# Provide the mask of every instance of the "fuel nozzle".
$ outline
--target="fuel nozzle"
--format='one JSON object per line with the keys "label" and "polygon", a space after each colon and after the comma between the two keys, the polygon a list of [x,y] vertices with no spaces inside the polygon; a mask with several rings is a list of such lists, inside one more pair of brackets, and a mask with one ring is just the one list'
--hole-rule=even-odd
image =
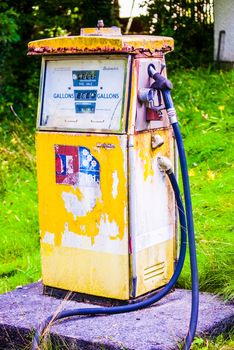
{"label": "fuel nozzle", "polygon": [[163,64],[161,71],[161,72],[157,72],[154,65],[152,64],[151,63],[148,67],[148,75],[156,81],[151,85],[151,88],[153,88],[157,90],[171,90],[172,88],[172,83],[166,78],[161,74],[163,69],[164,69],[165,66]]}
{"label": "fuel nozzle", "polygon": [[[156,111],[161,113],[161,110],[166,109],[171,124],[177,122],[176,112],[173,103],[170,92],[172,88],[172,84],[167,78],[162,75],[162,72],[166,65],[161,65],[160,73],[156,71],[154,64],[150,63],[148,67],[148,76],[154,80],[153,84],[148,88],[139,89],[138,94],[138,98],[140,102],[145,104],[149,108]],[[157,97],[158,104],[155,104],[155,100]],[[162,103],[162,97],[164,103]]]}
{"label": "fuel nozzle", "polygon": [[161,68],[161,72],[157,72],[154,65],[151,62],[148,67],[148,76],[154,79],[154,83],[151,85],[151,89],[153,89],[156,91],[161,93],[163,98],[165,108],[167,111],[168,117],[170,121],[171,125],[172,124],[177,122],[177,118],[176,113],[173,102],[171,96],[170,91],[172,88],[172,83],[166,78],[161,74],[162,70]]}
{"label": "fuel nozzle", "polygon": [[[162,117],[161,112],[161,110],[165,109],[164,105],[162,104],[160,91],[161,89],[161,85],[158,87],[155,85],[161,79],[157,76],[161,77],[162,70],[165,68],[165,65],[161,65],[161,69],[160,73],[157,72],[154,65],[150,64],[148,67],[148,75],[155,80],[157,80],[157,82],[156,81],[148,88],[143,88],[139,89],[138,94],[138,98],[141,102],[145,104],[147,108],[149,108],[159,113],[159,116]],[[157,100],[158,104],[155,103]]]}

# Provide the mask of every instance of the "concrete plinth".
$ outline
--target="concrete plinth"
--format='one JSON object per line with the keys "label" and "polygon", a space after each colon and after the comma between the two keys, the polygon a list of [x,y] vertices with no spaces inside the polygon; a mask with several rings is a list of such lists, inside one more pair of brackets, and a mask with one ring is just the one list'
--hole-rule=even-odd
{"label": "concrete plinth", "polygon": [[[156,350],[177,349],[179,344],[186,335],[189,323],[191,295],[190,291],[177,289],[159,302],[146,309],[126,314],[89,317],[75,317],[55,323],[50,330],[52,342],[60,345],[59,349],[67,349],[92,350],[96,349],[109,350]],[[30,349],[30,343],[33,331],[38,324],[50,315],[63,309],[67,309],[92,306],[73,301],[57,299],[43,295],[41,283],[35,283],[0,296],[0,349],[8,350],[13,349]],[[216,296],[206,293],[200,293],[200,308],[197,335],[216,335],[229,329],[234,323],[234,305],[223,301]]]}

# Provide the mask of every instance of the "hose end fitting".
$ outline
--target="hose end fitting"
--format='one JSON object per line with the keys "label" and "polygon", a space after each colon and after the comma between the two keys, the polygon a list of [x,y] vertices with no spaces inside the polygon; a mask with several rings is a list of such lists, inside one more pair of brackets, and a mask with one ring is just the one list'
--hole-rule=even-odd
{"label": "hose end fitting", "polygon": [[166,173],[171,174],[173,172],[173,168],[171,160],[169,158],[162,156],[158,156],[157,159],[158,165],[161,171],[165,171]]}
{"label": "hose end fitting", "polygon": [[167,113],[170,123],[170,124],[174,124],[178,122],[177,117],[176,111],[174,107],[169,108],[167,109]]}

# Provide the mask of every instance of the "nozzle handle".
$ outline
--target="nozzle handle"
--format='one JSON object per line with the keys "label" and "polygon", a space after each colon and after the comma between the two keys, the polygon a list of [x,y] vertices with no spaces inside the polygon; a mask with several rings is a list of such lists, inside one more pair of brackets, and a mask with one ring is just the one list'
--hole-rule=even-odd
{"label": "nozzle handle", "polygon": [[152,64],[149,64],[148,69],[148,74],[152,79],[154,75],[154,74],[158,72],[156,70],[154,64],[150,63]]}
{"label": "nozzle handle", "polygon": [[172,83],[166,78],[156,71],[155,67],[151,62],[148,67],[148,75],[156,81],[150,87],[154,89],[160,91],[163,97],[164,104],[167,111],[170,122],[173,123],[177,122],[176,112],[174,106],[170,91],[172,88]]}
{"label": "nozzle handle", "polygon": [[164,90],[171,90],[172,88],[172,84],[168,79],[163,76],[158,72],[156,71],[155,67],[151,62],[148,67],[148,75],[156,81],[152,84],[151,88],[155,88],[154,89],[163,91]]}

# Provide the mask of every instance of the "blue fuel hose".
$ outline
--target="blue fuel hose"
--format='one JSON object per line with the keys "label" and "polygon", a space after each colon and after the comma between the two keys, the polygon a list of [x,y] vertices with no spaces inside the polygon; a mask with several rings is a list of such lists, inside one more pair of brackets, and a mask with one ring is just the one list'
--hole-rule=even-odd
{"label": "blue fuel hose", "polygon": [[130,312],[145,308],[158,301],[168,294],[175,285],[177,281],[182,270],[185,258],[186,252],[186,221],[184,209],[178,185],[175,176],[171,170],[170,171],[166,171],[174,192],[179,215],[180,227],[180,251],[178,261],[173,275],[167,285],[156,294],[143,301],[128,305],[119,306],[113,307],[108,307],[82,308],[67,310],[62,311],[54,315],[49,316],[44,322],[39,325],[35,332],[31,349],[34,350],[39,350],[40,343],[42,339],[47,328],[48,327],[58,320],[74,316],[81,315],[102,315],[117,314]]}
{"label": "blue fuel hose", "polygon": [[198,320],[199,304],[199,293],[198,272],[195,241],[194,228],[191,197],[190,190],[188,172],[186,158],[182,139],[178,123],[173,123],[172,125],[177,145],[180,161],[181,170],[183,183],[186,213],[188,232],[188,241],[190,257],[190,265],[192,281],[192,300],[191,309],[190,324],[188,333],[186,337],[184,350],[189,350],[195,336],[197,325]]}
{"label": "blue fuel hose", "polygon": [[184,350],[189,350],[194,339],[197,326],[198,319],[199,305],[199,295],[198,272],[195,239],[193,217],[191,197],[189,180],[187,164],[185,152],[182,138],[173,103],[169,88],[161,91],[163,96],[164,102],[169,118],[171,122],[175,137],[179,156],[182,176],[184,194],[186,213],[187,224],[188,234],[188,240],[190,256],[190,264],[192,283],[192,295],[191,312],[189,330],[186,337]]}
{"label": "blue fuel hose", "polygon": [[157,72],[154,65],[150,64],[148,67],[148,75],[156,81],[152,84],[151,88],[162,93],[164,104],[171,124],[174,132],[179,156],[182,176],[184,195],[185,201],[186,217],[188,233],[188,238],[190,257],[190,264],[192,284],[192,297],[190,321],[189,329],[186,337],[184,350],[189,350],[194,339],[198,321],[199,303],[199,293],[198,274],[194,228],[193,218],[192,205],[188,172],[186,157],[182,138],[173,102],[170,91],[172,87],[172,83],[158,72]]}

